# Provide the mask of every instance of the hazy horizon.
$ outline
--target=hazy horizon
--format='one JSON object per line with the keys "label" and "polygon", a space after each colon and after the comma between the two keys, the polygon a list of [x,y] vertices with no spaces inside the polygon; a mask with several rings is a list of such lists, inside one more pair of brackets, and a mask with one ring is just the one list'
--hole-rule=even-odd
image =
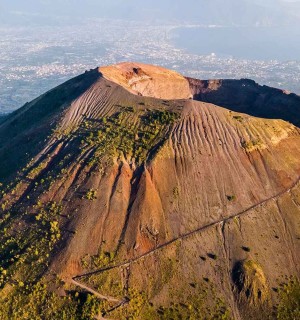
{"label": "hazy horizon", "polygon": [[300,1],[266,0],[163,0],[154,0],[147,2],[136,0],[89,0],[83,1],[61,0],[0,0],[0,71],[0,112],[9,112],[57,85],[83,72],[87,69],[123,61],[136,61],[160,65],[177,71],[187,76],[196,77],[203,79],[220,78],[250,78],[260,83],[300,93],[300,45],[298,40],[300,36]]}
{"label": "hazy horizon", "polygon": [[98,18],[119,19],[145,21],[161,21],[165,22],[178,21],[188,23],[238,25],[263,25],[267,26],[278,25],[291,25],[300,23],[300,1],[278,0],[212,0],[208,1],[202,0],[194,0],[178,1],[166,0],[162,1],[158,0],[153,0],[150,2],[142,2],[138,0],[101,0],[101,2],[94,0],[79,1],[73,0],[66,0],[62,1],[56,0],[29,0],[25,1],[17,0],[9,0],[11,1],[0,0],[0,24],[5,25],[22,25],[35,24],[42,25],[69,22],[77,22],[72,20],[92,18]]}

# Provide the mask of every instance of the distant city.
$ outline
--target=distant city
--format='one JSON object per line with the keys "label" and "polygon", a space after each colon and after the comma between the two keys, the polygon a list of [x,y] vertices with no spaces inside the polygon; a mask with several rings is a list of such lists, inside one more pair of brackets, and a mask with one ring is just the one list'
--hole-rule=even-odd
{"label": "distant city", "polygon": [[75,29],[71,26],[46,27],[32,28],[34,27],[0,28],[1,35],[0,44],[0,113],[9,113],[59,84],[87,70],[103,65],[112,64],[123,61],[137,61],[159,65],[176,70],[184,75],[202,79],[223,78],[250,78],[261,84],[285,89],[300,94],[300,61],[254,60],[221,56],[216,51],[203,55],[192,53],[189,48],[177,47],[173,30],[187,26],[174,24],[159,25],[114,20],[88,20],[88,21]]}

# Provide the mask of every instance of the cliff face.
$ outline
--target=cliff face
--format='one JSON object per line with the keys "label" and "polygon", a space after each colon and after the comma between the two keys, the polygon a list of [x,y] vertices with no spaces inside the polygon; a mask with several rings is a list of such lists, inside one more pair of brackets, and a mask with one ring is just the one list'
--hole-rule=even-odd
{"label": "cliff face", "polygon": [[259,85],[253,81],[248,79],[236,80],[211,80],[205,81],[187,78],[189,82],[191,91],[195,100],[203,101],[215,104],[229,109],[233,111],[245,113],[256,117],[272,119],[281,119],[290,122],[299,127],[300,97],[292,93],[282,90]]}
{"label": "cliff face", "polygon": [[[1,319],[25,319],[29,318],[62,319],[62,314],[68,319],[101,318],[101,314],[111,319],[205,319],[254,319],[279,318],[297,306],[297,295],[285,297],[286,292],[297,292],[299,271],[300,203],[299,175],[300,171],[299,98],[271,88],[261,87],[249,80],[233,81],[229,80],[203,81],[186,78],[162,68],[131,63],[94,70],[59,87],[19,110],[0,125],[2,162],[4,166],[5,150],[10,150],[25,162],[30,154],[27,165],[13,164],[9,172],[2,172],[2,178],[10,182],[2,191],[1,236]],[[23,141],[25,145],[19,149],[15,146]]]}

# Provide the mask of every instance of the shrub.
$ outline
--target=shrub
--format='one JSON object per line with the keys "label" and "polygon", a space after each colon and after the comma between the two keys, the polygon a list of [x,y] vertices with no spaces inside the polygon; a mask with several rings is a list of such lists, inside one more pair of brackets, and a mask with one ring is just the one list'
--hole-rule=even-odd
{"label": "shrub", "polygon": [[97,191],[94,189],[89,189],[86,193],[84,197],[85,199],[89,200],[93,200],[97,199]]}
{"label": "shrub", "polygon": [[290,279],[288,283],[283,285],[280,289],[279,291],[279,295],[280,301],[278,305],[277,312],[277,319],[280,320],[293,320],[300,319],[300,283],[298,279]]}
{"label": "shrub", "polygon": [[232,202],[232,201],[236,200],[236,196],[234,195],[228,195],[226,196],[228,201]]}

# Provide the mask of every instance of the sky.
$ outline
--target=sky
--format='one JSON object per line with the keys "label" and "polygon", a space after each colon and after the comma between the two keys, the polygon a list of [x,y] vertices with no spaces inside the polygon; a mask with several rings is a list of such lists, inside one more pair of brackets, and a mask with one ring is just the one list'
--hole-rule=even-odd
{"label": "sky", "polygon": [[71,21],[75,22],[79,19],[98,18],[172,22],[177,21],[188,23],[234,25],[276,25],[296,24],[300,19],[300,0],[282,0],[167,0],[153,0],[149,1],[139,0],[25,0],[0,0],[0,24],[10,24],[14,25],[31,24],[42,24],[61,23],[65,21]]}

